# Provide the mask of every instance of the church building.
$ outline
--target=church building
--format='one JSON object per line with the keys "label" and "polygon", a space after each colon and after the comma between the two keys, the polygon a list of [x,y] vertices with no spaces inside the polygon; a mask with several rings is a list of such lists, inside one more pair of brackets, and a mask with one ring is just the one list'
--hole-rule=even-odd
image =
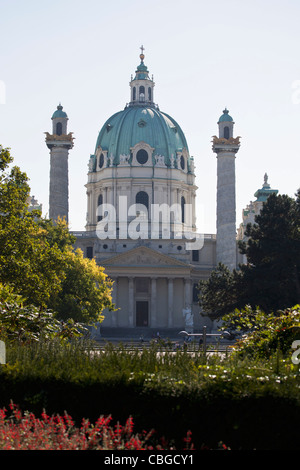
{"label": "church building", "polygon": [[[239,137],[234,137],[234,122],[226,108],[218,121],[218,136],[213,136],[212,149],[216,155],[217,191],[217,234],[198,234],[196,216],[196,194],[194,158],[190,154],[185,134],[178,123],[169,115],[161,111],[155,102],[154,91],[155,84],[144,62],[144,50],[142,46],[139,64],[130,82],[130,98],[125,107],[108,118],[98,134],[94,151],[89,160],[86,186],[87,202],[86,231],[73,232],[76,237],[75,247],[82,249],[86,257],[95,259],[113,281],[113,300],[118,310],[106,314],[100,329],[111,328],[136,329],[137,334],[143,330],[176,330],[199,331],[204,326],[213,327],[208,317],[200,313],[197,287],[199,280],[207,278],[220,261],[233,270],[239,263],[236,235],[235,158],[240,146]],[[59,216],[68,218],[68,155],[73,146],[73,134],[67,131],[68,117],[60,104],[52,117],[52,134],[46,133],[46,144],[50,151],[50,173],[49,216],[55,220]]]}

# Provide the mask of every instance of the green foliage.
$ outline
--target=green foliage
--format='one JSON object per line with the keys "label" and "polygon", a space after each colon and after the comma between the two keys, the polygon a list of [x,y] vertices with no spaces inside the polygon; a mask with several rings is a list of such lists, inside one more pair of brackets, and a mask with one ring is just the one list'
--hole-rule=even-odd
{"label": "green foliage", "polygon": [[264,204],[260,214],[256,216],[254,225],[248,225],[245,235],[250,238],[245,242],[240,244],[240,251],[246,255],[248,264],[242,267],[242,273],[245,283],[248,302],[252,305],[258,305],[267,311],[289,307],[300,302],[300,206],[299,194],[296,200],[286,195],[277,195],[272,194]]}
{"label": "green foliage", "polygon": [[289,196],[271,194],[264,204],[260,214],[256,216],[254,225],[249,224],[246,231],[247,241],[239,243],[240,251],[247,256],[247,264],[242,265],[231,273],[225,266],[220,265],[212,272],[209,280],[200,282],[199,286],[200,290],[199,302],[205,313],[215,318],[219,318],[235,309],[241,309],[246,305],[251,305],[254,309],[257,305],[266,312],[287,308],[300,302],[300,189],[295,200]]}
{"label": "green foliage", "polygon": [[50,339],[57,338],[61,340],[82,336],[85,330],[81,324],[76,324],[72,319],[63,324],[56,319],[51,311],[37,307],[33,305],[26,305],[20,295],[14,293],[10,287],[0,284],[0,338],[10,343],[16,342],[19,344],[24,344]]}
{"label": "green foliage", "polygon": [[[121,383],[136,387],[141,387],[148,393],[158,389],[170,396],[180,395],[183,391],[188,394],[195,390],[224,392],[226,388],[232,394],[240,387],[245,387],[249,392],[268,384],[279,390],[280,376],[283,383],[299,384],[300,376],[296,378],[291,362],[282,359],[280,369],[272,356],[269,360],[257,358],[242,360],[234,355],[223,357],[215,355],[204,357],[201,353],[191,354],[181,351],[174,352],[166,349],[161,349],[156,345],[139,349],[130,349],[122,344],[115,346],[109,343],[102,349],[97,349],[93,343],[88,341],[74,341],[63,343],[56,339],[41,341],[20,346],[16,343],[9,344],[7,354],[7,366],[2,367],[2,372],[19,379],[40,378],[47,381],[51,380],[69,382],[74,384]],[[298,394],[296,387],[294,392]]]}
{"label": "green foliage", "polygon": [[65,254],[65,277],[61,284],[61,289],[57,294],[52,296],[49,306],[54,309],[57,313],[58,318],[65,320],[71,316],[75,320],[81,322],[100,322],[103,318],[102,312],[106,308],[112,311],[113,307],[111,295],[112,283],[104,272],[103,268],[97,265],[94,259],[90,259],[84,258],[81,249],[74,251],[67,251]]}
{"label": "green foliage", "polygon": [[[0,282],[8,284],[30,304],[46,307],[51,294],[59,291],[61,280],[64,276],[64,255],[57,243],[50,243],[49,236],[51,222],[43,222],[38,211],[28,212],[28,199],[30,192],[27,175],[14,165],[9,172],[7,167],[13,160],[8,149],[1,149],[0,154],[1,167],[2,173],[0,177]],[[53,227],[52,232],[61,230]]]}
{"label": "green foliage", "polygon": [[16,216],[10,217],[0,232],[0,244],[1,248],[0,257],[0,281],[10,285],[27,300],[28,303],[38,306],[46,307],[49,301],[50,297],[60,291],[61,281],[65,276],[64,270],[65,266],[64,252],[59,249],[56,245],[51,246],[47,240],[47,234],[40,227],[38,222],[36,222],[32,213],[26,212],[23,217]]}
{"label": "green foliage", "polygon": [[236,344],[234,349],[238,355],[265,358],[273,356],[279,352],[285,356],[290,355],[293,341],[300,338],[300,305],[297,306],[267,314],[259,308],[252,309],[249,305],[240,311],[236,309],[233,313],[223,316],[223,322],[222,329],[232,330],[234,332],[240,332],[244,335]]}
{"label": "green foliage", "polygon": [[9,346],[7,352],[7,364],[0,368],[0,408],[12,400],[24,409],[40,414],[44,408],[49,413],[63,413],[66,409],[79,424],[84,416],[94,422],[100,414],[117,416],[122,421],[129,413],[134,417],[137,429],[153,428],[161,435],[181,442],[183,430],[190,429],[195,447],[199,449],[203,443],[211,447],[223,439],[233,449],[294,449],[298,444],[297,424],[300,416],[299,388],[300,375],[290,360],[272,357],[268,360],[246,359],[233,355],[224,358],[216,356],[206,356],[178,351],[161,350],[157,345],[139,350],[128,350],[125,345],[113,346],[109,343],[104,350],[93,349],[92,343],[70,342],[63,344],[56,341],[39,342],[25,347]]}
{"label": "green foliage", "polygon": [[84,259],[81,252],[73,250],[72,246],[75,240],[74,236],[69,233],[68,226],[64,220],[59,220],[54,224],[52,220],[43,219],[38,211],[28,211],[28,198],[30,191],[26,174],[21,172],[17,166],[8,171],[8,166],[13,160],[8,149],[0,149],[0,282],[13,288],[14,292],[22,296],[24,305],[31,306],[38,308],[56,310],[59,318],[65,320],[72,318],[76,321],[94,322],[102,319],[103,309],[113,309],[111,294],[111,283],[103,272],[103,268],[97,266],[94,260]]}
{"label": "green foliage", "polygon": [[199,281],[199,288],[200,294],[199,299],[199,303],[205,314],[209,315],[211,319],[216,319],[221,317],[236,307],[238,293],[236,290],[236,284],[238,283],[239,273],[235,271],[232,273],[226,266],[221,263],[220,262],[216,269],[212,271],[208,280]]}
{"label": "green foliage", "polygon": [[9,149],[3,149],[0,145],[0,206],[1,226],[9,219],[9,216],[23,215],[27,205],[27,198],[29,195],[30,190],[26,173],[22,172],[19,167],[15,166],[8,170],[9,166],[13,161],[13,159],[10,153]]}

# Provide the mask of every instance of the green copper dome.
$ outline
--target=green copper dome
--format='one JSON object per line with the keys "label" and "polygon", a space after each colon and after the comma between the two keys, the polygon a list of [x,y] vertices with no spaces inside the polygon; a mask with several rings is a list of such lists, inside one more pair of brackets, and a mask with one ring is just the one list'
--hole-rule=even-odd
{"label": "green copper dome", "polygon": [[223,110],[223,115],[220,117],[218,122],[233,122],[233,118],[228,114],[230,112],[225,108],[224,112]]}
{"label": "green copper dome", "polygon": [[68,118],[67,114],[63,111],[63,107],[60,103],[57,107],[57,110],[53,113],[52,118],[52,119],[59,118]]}
{"label": "green copper dome", "polygon": [[[140,57],[141,62],[137,68],[135,78],[131,80],[130,84],[131,92],[131,99],[124,109],[112,115],[105,123],[99,133],[96,144],[95,155],[98,148],[107,153],[109,160],[109,164],[119,165],[120,161],[120,156],[126,157],[126,161],[130,164],[135,164],[133,160],[134,147],[138,145],[141,147],[145,146],[152,155],[152,162],[155,166],[157,160],[168,167],[176,167],[177,156],[182,152],[186,155],[188,171],[190,164],[190,158],[188,154],[188,146],[184,133],[176,121],[166,113],[161,112],[153,100],[153,93],[154,83],[153,78],[149,78],[147,66],[144,63],[144,49],[142,45]],[[148,164],[152,164],[149,160]]]}
{"label": "green copper dome", "polygon": [[128,106],[122,111],[118,112],[110,117],[106,122],[99,133],[96,145],[96,150],[99,146],[102,150],[106,150],[109,156],[113,155],[115,166],[120,162],[119,155],[130,155],[132,148],[138,143],[143,142],[154,148],[152,156],[158,155],[165,156],[165,165],[170,166],[170,159],[172,155],[176,158],[176,152],[181,152],[184,148],[188,151],[186,139],[183,132],[178,124],[173,118],[159,110],[157,106],[148,106]]}

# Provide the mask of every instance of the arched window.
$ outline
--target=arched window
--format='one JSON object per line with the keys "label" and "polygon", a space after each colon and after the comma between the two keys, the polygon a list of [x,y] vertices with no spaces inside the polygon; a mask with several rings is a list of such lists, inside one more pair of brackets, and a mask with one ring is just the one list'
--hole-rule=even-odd
{"label": "arched window", "polygon": [[136,204],[140,204],[144,205],[147,209],[148,211],[149,205],[149,198],[148,194],[144,191],[141,191],[136,194]]}
{"label": "arched window", "polygon": [[[98,197],[98,207],[102,205],[103,203],[103,196],[101,193]],[[99,215],[98,214],[97,219],[98,222],[102,220],[103,219],[103,215]]]}
{"label": "arched window", "polygon": [[145,164],[148,160],[148,154],[146,150],[144,149],[139,149],[136,155],[136,159],[139,164]]}
{"label": "arched window", "polygon": [[181,220],[183,224],[185,221],[185,199],[182,195],[181,200]]}
{"label": "arched window", "polygon": [[185,160],[183,156],[181,154],[180,161],[181,169],[184,170],[185,168]]}
{"label": "arched window", "polygon": [[102,168],[104,164],[104,156],[102,152],[99,159],[99,168]]}
{"label": "arched window", "polygon": [[225,139],[229,139],[229,127],[227,126],[225,127],[224,128],[224,137]]}
{"label": "arched window", "polygon": [[148,100],[151,101],[152,100],[152,96],[151,89],[149,86],[148,91]]}
{"label": "arched window", "polygon": [[145,88],[144,86],[140,86],[139,89],[139,101],[145,101]]}
{"label": "arched window", "polygon": [[63,123],[59,122],[56,124],[56,135],[60,136],[61,134],[62,136],[62,124]]}
{"label": "arched window", "polygon": [[136,87],[133,87],[133,101],[137,100],[136,99]]}

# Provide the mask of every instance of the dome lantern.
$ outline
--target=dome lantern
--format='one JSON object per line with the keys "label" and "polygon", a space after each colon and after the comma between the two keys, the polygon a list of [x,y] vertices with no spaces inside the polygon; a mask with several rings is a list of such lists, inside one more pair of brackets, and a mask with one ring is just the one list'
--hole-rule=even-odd
{"label": "dome lantern", "polygon": [[130,85],[131,89],[131,93],[130,106],[135,106],[154,105],[153,95],[154,83],[153,79],[150,79],[149,74],[147,67],[144,63],[144,59],[145,57],[144,52],[144,48],[145,47],[141,46],[141,53],[139,57],[141,61],[137,68],[135,73],[135,77],[131,79]]}
{"label": "dome lantern", "polygon": [[63,107],[60,102],[56,110],[53,114],[51,120],[52,118],[52,130],[53,134],[59,135],[66,134],[67,132],[67,124],[68,118],[67,114],[64,110],[63,112]]}
{"label": "dome lantern", "polygon": [[233,119],[229,114],[229,112],[226,107],[223,111],[223,115],[219,118],[218,124],[219,128],[219,138],[223,138],[228,139],[233,137],[233,131],[234,123]]}

